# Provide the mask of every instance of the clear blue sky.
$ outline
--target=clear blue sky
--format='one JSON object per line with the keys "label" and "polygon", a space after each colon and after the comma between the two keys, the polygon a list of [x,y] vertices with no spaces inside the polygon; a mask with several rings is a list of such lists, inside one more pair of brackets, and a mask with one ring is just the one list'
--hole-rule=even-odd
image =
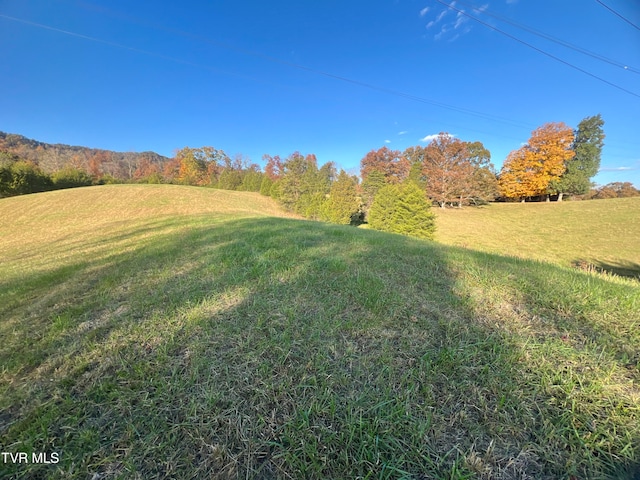
{"label": "clear blue sky", "polygon": [[[426,143],[427,137],[444,130],[465,141],[480,141],[491,151],[494,164],[499,168],[507,154],[528,140],[532,130],[548,121],[563,121],[574,128],[583,117],[601,113],[606,123],[602,168],[595,182],[631,181],[640,187],[640,29],[640,4],[635,0],[602,0],[631,23],[624,21],[595,0],[460,0],[451,9],[436,0],[242,1],[0,0],[0,129],[44,141],[124,151],[152,150],[168,156],[181,147],[211,145],[233,155],[239,152],[259,164],[263,154],[315,153],[320,163],[330,161],[356,172],[361,158],[370,150],[386,145],[397,150]],[[514,23],[532,29],[603,57],[605,62],[557,44],[517,27]],[[564,64],[486,26],[492,26],[580,69]],[[463,11],[484,21],[484,25],[464,15]]]}

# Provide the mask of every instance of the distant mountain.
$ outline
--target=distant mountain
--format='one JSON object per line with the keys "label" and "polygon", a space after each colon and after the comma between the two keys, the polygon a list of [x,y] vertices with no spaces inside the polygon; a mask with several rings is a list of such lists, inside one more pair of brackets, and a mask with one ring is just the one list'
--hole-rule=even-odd
{"label": "distant mountain", "polygon": [[50,144],[27,138],[22,135],[0,132],[0,152],[8,152],[36,164],[46,173],[50,174],[70,166],[81,169],[97,177],[108,175],[121,180],[128,180],[132,179],[137,168],[142,164],[155,164],[160,171],[170,159],[154,152],[118,152],[79,146],[73,146],[62,144]]}

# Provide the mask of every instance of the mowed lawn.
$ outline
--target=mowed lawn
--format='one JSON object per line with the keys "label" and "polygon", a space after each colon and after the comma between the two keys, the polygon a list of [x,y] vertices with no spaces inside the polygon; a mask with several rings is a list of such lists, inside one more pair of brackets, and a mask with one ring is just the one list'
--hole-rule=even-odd
{"label": "mowed lawn", "polygon": [[341,478],[424,479],[635,479],[640,472],[640,289],[636,280],[595,274],[548,263],[436,243],[373,231],[301,220],[288,216],[271,200],[252,193],[216,191],[190,186],[94,186],[0,200],[0,443],[3,452],[57,454],[57,464],[0,464],[0,478],[109,479],[121,478],[308,479]]}
{"label": "mowed lawn", "polygon": [[628,276],[640,277],[640,197],[630,198],[584,201],[492,204],[477,208],[449,209],[443,210],[436,208],[438,223],[437,240],[450,245],[456,245],[501,254],[548,261],[567,266],[591,264],[604,270]]}

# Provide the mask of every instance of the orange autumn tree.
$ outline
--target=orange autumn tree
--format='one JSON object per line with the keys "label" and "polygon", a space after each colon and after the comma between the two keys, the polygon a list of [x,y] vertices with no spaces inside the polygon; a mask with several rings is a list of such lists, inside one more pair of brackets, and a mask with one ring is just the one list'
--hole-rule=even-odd
{"label": "orange autumn tree", "polygon": [[576,154],[571,148],[574,137],[573,130],[562,122],[549,122],[533,131],[528,143],[519,149],[511,152],[505,161],[499,177],[499,188],[501,195],[507,198],[516,198],[524,201],[526,197],[542,196],[549,193],[550,183],[559,179],[566,169],[566,162]]}

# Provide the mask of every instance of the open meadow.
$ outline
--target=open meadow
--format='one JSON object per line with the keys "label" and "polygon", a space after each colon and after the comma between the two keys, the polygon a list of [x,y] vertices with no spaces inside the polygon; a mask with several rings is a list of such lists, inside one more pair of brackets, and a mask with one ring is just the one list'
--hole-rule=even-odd
{"label": "open meadow", "polygon": [[57,191],[0,199],[0,443],[3,452],[57,454],[58,463],[3,463],[0,478],[109,479],[123,478],[306,479],[342,478],[411,479],[637,479],[640,474],[640,281],[570,267],[575,260],[619,268],[632,276],[640,261],[640,198],[545,205],[498,205],[438,213],[437,243],[369,230],[301,220],[283,212],[271,199],[252,193],[163,185],[114,185]]}
{"label": "open meadow", "polygon": [[462,246],[494,253],[548,261],[565,266],[591,266],[601,270],[640,279],[640,197],[590,201],[575,201],[528,203],[495,203],[477,208],[449,209],[434,209],[438,217],[437,240],[446,244]]}

